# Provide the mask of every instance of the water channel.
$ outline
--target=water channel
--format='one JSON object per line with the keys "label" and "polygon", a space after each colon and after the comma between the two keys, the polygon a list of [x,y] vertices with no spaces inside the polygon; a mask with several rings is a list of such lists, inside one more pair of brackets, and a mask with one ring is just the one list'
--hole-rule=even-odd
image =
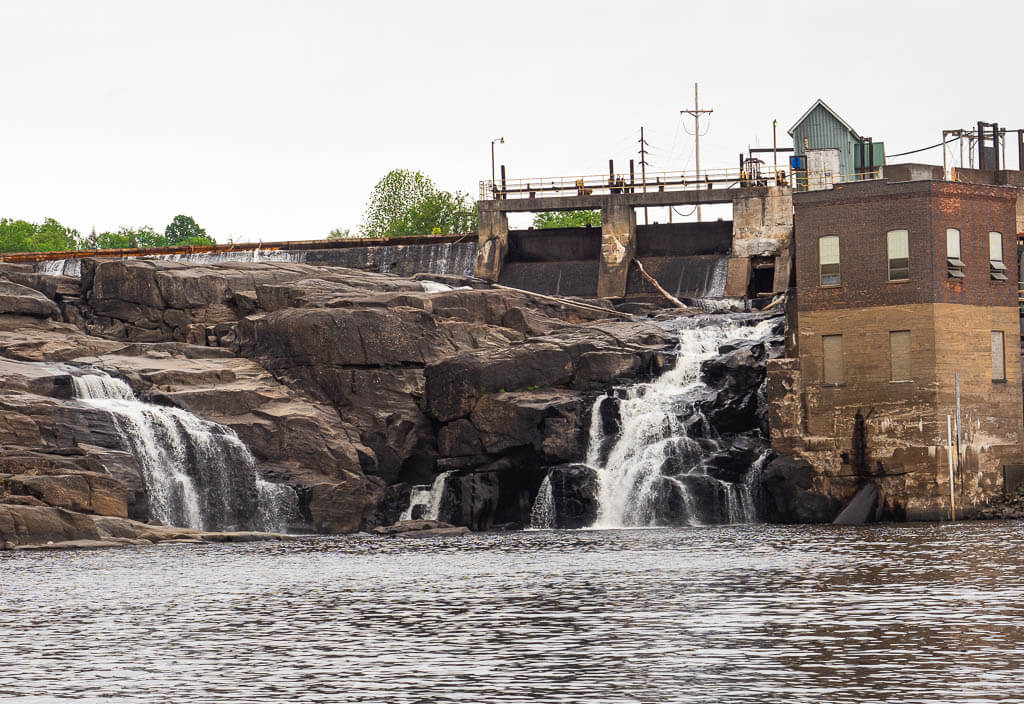
{"label": "water channel", "polygon": [[153,546],[92,551],[0,552],[0,696],[23,702],[764,702],[1019,702],[1024,683],[1024,523],[1005,522],[832,528],[743,525],[667,529],[534,531],[433,538],[318,537],[279,543]]}

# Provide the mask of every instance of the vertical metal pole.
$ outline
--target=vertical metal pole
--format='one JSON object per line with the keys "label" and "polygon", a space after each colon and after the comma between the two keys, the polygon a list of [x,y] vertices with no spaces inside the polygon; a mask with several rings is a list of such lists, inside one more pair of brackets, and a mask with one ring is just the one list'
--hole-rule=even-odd
{"label": "vertical metal pole", "polygon": [[632,192],[634,188],[635,184],[635,167],[634,160],[631,159],[629,163],[630,185],[630,192]]}
{"label": "vertical metal pole", "polygon": [[495,165],[495,142],[493,139],[491,142],[491,155],[492,175],[492,179],[491,184],[492,194],[496,190]]}
{"label": "vertical metal pole", "polygon": [[[695,120],[695,147],[696,179],[699,183],[700,177],[700,154],[699,143],[700,139],[699,116],[703,113],[710,114],[714,110],[700,110],[699,105],[698,83],[695,83],[695,100],[694,109],[681,110],[680,114],[686,113],[692,115]],[[702,220],[701,213],[701,206],[698,201],[696,209],[698,223]]]}
{"label": "vertical metal pole", "polygon": [[778,186],[778,175],[777,152],[777,119],[773,121],[773,172],[775,185]]}
{"label": "vertical metal pole", "polygon": [[947,413],[947,451],[949,467],[950,497],[951,521],[956,521],[954,490],[954,475],[953,452],[953,448],[951,428],[951,416]]}
{"label": "vertical metal pole", "polygon": [[947,180],[947,176],[948,172],[947,167],[947,156],[945,143],[947,134],[946,130],[942,130],[942,135],[943,161],[943,180]]}
{"label": "vertical metal pole", "polygon": [[506,170],[505,165],[500,165],[501,183],[501,199],[504,199],[507,188],[506,177]]}
{"label": "vertical metal pole", "polygon": [[612,159],[609,159],[609,185],[610,187],[614,185],[614,164]]}
{"label": "vertical metal pole", "polygon": [[962,434],[961,415],[960,375],[958,371],[955,376],[956,436],[956,457],[957,461],[956,465],[957,473],[962,482],[963,478],[961,450]]}
{"label": "vertical metal pole", "polygon": [[[641,125],[640,132],[640,153],[641,159],[640,163],[641,169],[642,189],[645,194],[646,192],[646,155],[644,133],[644,127]],[[648,225],[648,209],[646,205],[644,208],[644,224]]]}
{"label": "vertical metal pole", "polygon": [[[699,118],[700,113],[698,95],[698,83],[695,82],[694,116],[695,120],[695,162],[698,182],[700,179],[700,141]],[[696,207],[697,221],[702,222],[701,206],[699,202]]]}

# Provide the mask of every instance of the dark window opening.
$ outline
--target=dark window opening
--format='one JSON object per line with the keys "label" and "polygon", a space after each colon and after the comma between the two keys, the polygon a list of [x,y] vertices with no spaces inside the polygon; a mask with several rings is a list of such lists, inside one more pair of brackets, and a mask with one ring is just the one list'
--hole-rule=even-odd
{"label": "dark window opening", "polygon": [[753,269],[752,285],[753,291],[753,296],[768,295],[774,292],[774,278],[775,270],[774,266],[764,266]]}

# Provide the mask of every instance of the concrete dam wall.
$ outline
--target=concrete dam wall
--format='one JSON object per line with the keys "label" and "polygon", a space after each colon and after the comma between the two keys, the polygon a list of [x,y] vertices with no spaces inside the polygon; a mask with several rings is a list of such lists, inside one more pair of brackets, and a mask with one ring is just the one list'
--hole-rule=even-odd
{"label": "concrete dam wall", "polygon": [[[601,250],[601,227],[509,231],[509,251],[498,283],[544,294],[589,297],[596,297]],[[647,271],[665,288],[678,297],[717,297],[723,294],[732,234],[732,221],[637,225],[637,256],[642,260]],[[626,295],[641,297],[661,295],[633,268],[628,275]]]}
{"label": "concrete dam wall", "polygon": [[[235,261],[286,261],[323,266],[334,266],[406,276],[422,273],[474,276],[478,245],[477,239],[470,235],[382,240],[362,240],[277,243],[268,246],[209,251],[122,250],[86,254],[106,258],[152,257],[201,264]],[[602,235],[601,227],[515,230],[509,232],[509,251],[498,283],[543,294],[585,297],[597,297]],[[647,272],[676,297],[696,298],[723,296],[733,229],[731,220],[714,222],[637,225],[636,256],[641,259]],[[82,260],[71,253],[69,258],[48,257],[34,263],[38,273],[78,276]],[[654,287],[631,266],[626,282],[627,297],[659,297]]]}

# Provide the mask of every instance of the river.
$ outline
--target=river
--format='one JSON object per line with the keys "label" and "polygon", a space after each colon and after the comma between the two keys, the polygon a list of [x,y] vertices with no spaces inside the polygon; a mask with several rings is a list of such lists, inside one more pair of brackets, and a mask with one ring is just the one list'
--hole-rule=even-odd
{"label": "river", "polygon": [[0,697],[26,702],[636,702],[1020,702],[1024,691],[1024,523],[1005,522],[832,528],[753,525],[662,530],[540,531],[441,538],[319,537],[281,543],[174,545],[92,551],[0,552]]}

